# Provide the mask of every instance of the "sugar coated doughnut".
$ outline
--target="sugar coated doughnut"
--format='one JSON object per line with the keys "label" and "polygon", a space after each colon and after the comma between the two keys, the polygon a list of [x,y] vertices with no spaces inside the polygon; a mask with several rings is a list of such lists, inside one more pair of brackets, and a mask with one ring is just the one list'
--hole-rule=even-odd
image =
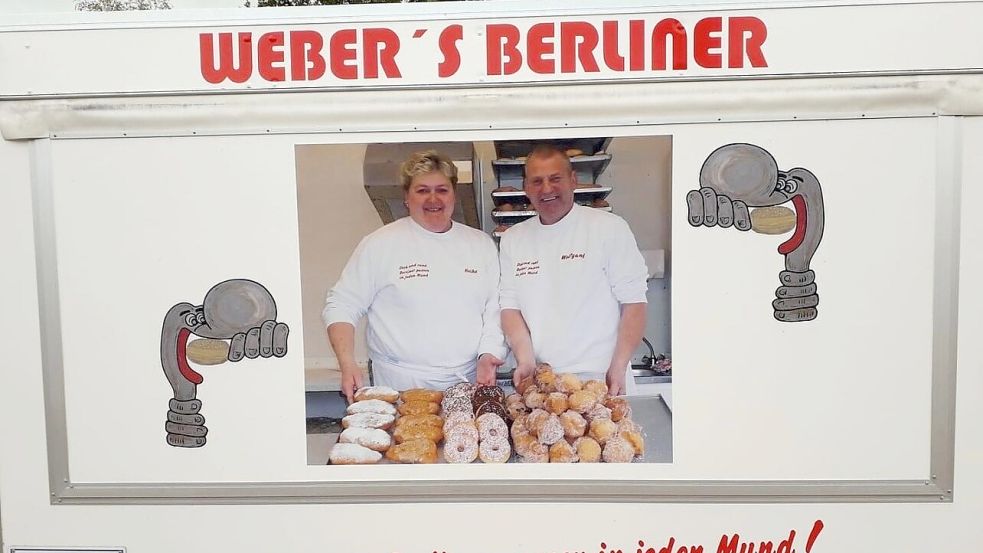
{"label": "sugar coated doughnut", "polygon": [[591,409],[583,414],[588,421],[592,421],[598,419],[611,419],[611,410],[600,403],[596,403]]}
{"label": "sugar coated doughnut", "polygon": [[493,413],[487,413],[477,417],[476,422],[481,440],[486,440],[494,438],[507,438],[509,431],[504,419]]}
{"label": "sugar coated doughnut", "polygon": [[549,463],[574,463],[580,460],[575,449],[565,440],[560,440],[549,447]]}
{"label": "sugar coated doughnut", "polygon": [[446,436],[448,440],[452,436],[462,435],[477,442],[480,439],[478,429],[473,422],[464,422],[466,423],[459,424],[449,429]]}
{"label": "sugar coated doughnut", "polygon": [[460,431],[453,431],[448,435],[443,447],[444,458],[449,463],[471,463],[478,457],[478,443],[477,434],[473,436],[462,430],[469,425],[462,424],[457,427],[463,429]]}
{"label": "sugar coated doughnut", "polygon": [[620,437],[616,436],[608,440],[603,446],[602,458],[605,463],[624,463],[631,462],[635,454],[634,449],[628,441]]}
{"label": "sugar coated doughnut", "polygon": [[547,446],[536,441],[529,448],[520,458],[522,462],[531,463],[549,463],[549,451]]}
{"label": "sugar coated doughnut", "polygon": [[541,427],[549,417],[550,413],[542,409],[533,409],[531,413],[525,418],[525,425],[531,434],[537,436]]}
{"label": "sugar coated doughnut", "polygon": [[535,386],[535,381],[533,376],[529,376],[520,380],[520,381],[516,386],[516,391],[520,394],[525,394],[529,387]]}
{"label": "sugar coated doughnut", "polygon": [[520,429],[525,430],[527,429],[527,425],[528,413],[525,413],[514,419],[509,428],[514,432]]}
{"label": "sugar coated doughnut", "polygon": [[540,445],[534,436],[533,436],[524,430],[513,435],[513,442],[516,453],[524,457],[533,445]]}
{"label": "sugar coated doughnut", "polygon": [[524,403],[515,404],[506,406],[507,413],[510,420],[515,420],[523,415],[528,413],[530,410]]}
{"label": "sugar coated doughnut", "polygon": [[556,387],[557,391],[569,394],[582,389],[583,385],[582,381],[574,374],[570,373],[566,373],[559,376],[556,382]]}
{"label": "sugar coated doughnut", "polygon": [[607,441],[616,435],[618,428],[614,422],[609,419],[596,418],[590,422],[589,431],[589,435],[602,445],[605,445]]}
{"label": "sugar coated doughnut", "polygon": [[395,390],[386,386],[368,386],[370,387],[359,388],[354,395],[354,399],[356,402],[373,399],[377,399],[391,403],[395,403],[399,397],[399,393]]}
{"label": "sugar coated doughnut", "polygon": [[548,394],[544,402],[544,406],[545,410],[558,415],[564,413],[568,408],[568,402],[567,395],[561,392],[553,392]]}
{"label": "sugar coated doughnut", "polygon": [[595,395],[597,399],[602,400],[607,396],[608,390],[606,383],[600,380],[589,380],[584,383],[583,390],[589,391]]}
{"label": "sugar coated doughnut", "polygon": [[582,415],[574,411],[567,411],[559,415],[561,424],[564,430],[564,436],[567,438],[578,438],[584,435],[587,427],[587,422]]}
{"label": "sugar coated doughnut", "polygon": [[367,413],[376,413],[392,415],[396,415],[396,409],[392,404],[382,400],[376,399],[370,399],[355,402],[349,405],[346,410],[346,414]]}
{"label": "sugar coated doughnut", "polygon": [[556,391],[555,385],[556,379],[556,375],[551,370],[547,371],[537,372],[535,376],[535,382],[540,391],[548,393]]}
{"label": "sugar coated doughnut", "polygon": [[601,461],[602,455],[602,449],[596,440],[587,436],[576,439],[573,445],[577,451],[580,462],[595,463]]}
{"label": "sugar coated doughnut", "polygon": [[507,407],[514,404],[524,404],[524,400],[523,396],[519,393],[512,393],[505,397],[504,403]]}
{"label": "sugar coated doughnut", "polygon": [[547,396],[534,387],[529,389],[524,396],[526,406],[531,409],[543,409],[545,406],[545,400]]}
{"label": "sugar coated doughnut", "polygon": [[461,424],[473,424],[473,415],[467,412],[458,411],[447,414],[444,420],[443,427],[444,433],[447,434],[452,427]]}
{"label": "sugar coated doughnut", "polygon": [[616,398],[608,398],[603,404],[611,410],[611,419],[616,422],[620,421],[624,418],[630,418],[631,412],[631,408],[628,402],[623,398],[618,397]]}
{"label": "sugar coated doughnut", "polygon": [[394,416],[376,413],[357,413],[345,416],[342,420],[342,424],[343,428],[355,427],[372,428],[379,428],[388,430],[394,424]]}
{"label": "sugar coated doughnut", "polygon": [[329,459],[330,463],[335,465],[354,464],[370,464],[377,463],[381,458],[383,454],[358,444],[352,443],[337,443],[333,447],[329,455]]}
{"label": "sugar coated doughnut", "polygon": [[366,447],[375,451],[384,452],[391,446],[392,439],[388,432],[380,429],[368,428],[351,427],[344,430],[339,437],[338,443],[353,443]]}
{"label": "sugar coated doughnut", "polygon": [[568,399],[569,408],[582,414],[589,412],[598,403],[598,399],[592,392],[585,390],[580,390],[571,393]]}
{"label": "sugar coated doughnut", "polygon": [[495,438],[482,440],[479,443],[479,458],[485,463],[504,463],[508,461],[511,456],[511,448],[507,439],[504,436]]}
{"label": "sugar coated doughnut", "polygon": [[618,436],[626,440],[633,448],[635,456],[641,456],[644,452],[644,438],[641,433],[632,431],[620,430]]}
{"label": "sugar coated doughnut", "polygon": [[564,430],[558,416],[554,414],[549,414],[547,419],[543,423],[538,430],[537,435],[538,441],[546,445],[551,445],[563,439],[564,435]]}

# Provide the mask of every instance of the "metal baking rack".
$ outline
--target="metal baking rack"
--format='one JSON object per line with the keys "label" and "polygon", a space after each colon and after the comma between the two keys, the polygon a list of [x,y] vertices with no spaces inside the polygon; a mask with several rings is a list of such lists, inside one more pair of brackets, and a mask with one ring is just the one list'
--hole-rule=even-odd
{"label": "metal baking rack", "polygon": [[[493,220],[498,226],[505,225],[510,226],[536,215],[536,211],[532,210],[528,197],[522,189],[526,154],[542,141],[524,140],[495,141],[496,159],[490,162],[499,188],[512,187],[516,190],[494,191],[490,193],[494,208],[491,214]],[[612,191],[611,187],[596,185],[597,178],[608,166],[613,156],[605,152],[611,141],[610,137],[594,138],[555,139],[548,142],[564,151],[574,149],[582,151],[585,155],[577,155],[570,158],[579,186],[574,192],[574,200],[579,204],[592,207],[595,201],[604,200]],[[497,209],[504,204],[511,204],[514,208],[508,211]],[[499,239],[504,231],[494,230],[491,235]],[[608,205],[595,208],[611,212],[612,208]]]}

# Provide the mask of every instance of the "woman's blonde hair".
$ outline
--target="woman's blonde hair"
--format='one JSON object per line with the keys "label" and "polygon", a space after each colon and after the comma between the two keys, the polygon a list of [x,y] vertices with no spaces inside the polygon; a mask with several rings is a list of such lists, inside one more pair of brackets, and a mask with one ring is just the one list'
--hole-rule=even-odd
{"label": "woman's blonde hair", "polygon": [[413,178],[431,173],[438,172],[447,177],[455,190],[458,179],[458,169],[449,158],[433,149],[412,154],[400,167],[399,175],[401,185],[404,191],[408,191]]}

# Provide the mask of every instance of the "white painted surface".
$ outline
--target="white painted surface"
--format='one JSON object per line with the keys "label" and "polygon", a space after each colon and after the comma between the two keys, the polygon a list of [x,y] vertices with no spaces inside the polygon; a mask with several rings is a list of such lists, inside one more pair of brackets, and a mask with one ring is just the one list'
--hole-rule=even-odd
{"label": "white painted surface", "polygon": [[[983,364],[983,295],[977,283],[983,281],[983,220],[977,216],[983,178],[983,120],[969,117],[961,122],[961,225],[958,378],[955,414],[955,479],[951,504],[818,503],[772,504],[589,504],[579,503],[316,505],[51,505],[49,495],[31,199],[29,143],[0,142],[4,182],[0,214],[4,267],[0,274],[6,309],[0,323],[5,351],[0,380],[0,513],[4,545],[125,546],[131,551],[313,551],[430,552],[635,550],[640,540],[657,550],[669,540],[715,551],[721,535],[738,532],[744,540],[781,540],[794,528],[799,552],[815,519],[826,524],[812,552],[935,551],[942,544],[955,551],[975,551],[983,536],[978,520],[983,504]],[[933,123],[915,121],[835,121],[831,123],[636,129],[640,134],[669,133],[684,144],[674,143],[674,165],[695,166],[708,147],[731,139],[760,140],[784,167],[802,164],[820,175],[827,197],[828,233],[820,250],[823,300],[817,324],[829,338],[854,331],[856,342],[840,341],[832,356],[801,360],[807,369],[835,370],[843,377],[823,379],[816,370],[788,371],[777,354],[754,357],[732,352],[727,365],[713,363],[725,354],[699,338],[699,313],[675,310],[674,332],[675,462],[671,467],[643,465],[612,474],[610,467],[549,467],[552,475],[626,480],[701,478],[745,472],[775,479],[798,471],[817,475],[857,471],[879,476],[915,473],[925,467],[920,459],[884,459],[893,454],[918,453],[926,441],[923,362],[925,297],[915,284],[924,284],[923,262],[910,262],[887,291],[858,290],[857,273],[868,263],[931,258],[918,231],[934,213],[926,196],[934,177]],[[168,389],[148,349],[163,313],[144,304],[192,299],[212,283],[190,268],[170,274],[179,290],[141,290],[132,314],[108,303],[133,284],[107,292],[93,273],[120,280],[105,268],[131,261],[141,271],[149,236],[170,246],[160,255],[186,269],[184,256],[206,270],[217,262],[188,247],[195,229],[227,222],[233,210],[217,210],[217,221],[196,222],[174,234],[166,216],[145,222],[125,212],[142,197],[121,182],[167,182],[180,209],[169,215],[211,213],[212,202],[187,202],[175,177],[202,178],[180,166],[205,157],[211,168],[232,162],[242,183],[267,170],[289,181],[293,136],[260,140],[264,167],[251,163],[253,139],[246,138],[206,151],[200,138],[191,140],[183,158],[146,167],[148,142],[123,141],[124,149],[96,149],[91,169],[70,164],[55,174],[56,186],[88,171],[109,180],[79,184],[117,191],[114,197],[67,202],[73,191],[61,189],[59,237],[91,248],[91,265],[74,252],[62,252],[76,270],[61,277],[68,288],[92,282],[94,299],[67,296],[66,336],[73,356],[66,373],[69,410],[97,427],[71,427],[73,478],[244,478],[368,480],[375,478],[534,478],[545,476],[533,467],[442,467],[304,468],[307,443],[302,431],[302,370],[295,351],[275,367],[261,362],[206,376],[212,438],[237,442],[179,456],[163,451],[161,426]],[[677,212],[674,221],[674,269],[699,277],[682,243],[703,242],[725,255],[730,248],[765,261],[761,270],[730,271],[734,286],[747,291],[775,277],[773,244],[751,248],[743,235],[730,239],[685,228]],[[290,229],[272,228],[263,237],[255,225],[243,225],[229,253],[233,269],[266,270],[292,320],[298,320],[299,280],[288,265],[273,267],[255,253],[284,239]],[[737,299],[745,320],[725,311],[714,324],[730,326],[733,340],[758,327],[747,322],[756,310],[768,308],[770,288]],[[90,206],[94,217],[107,212],[129,224],[114,234],[111,222],[86,219],[79,211]],[[111,259],[101,236],[109,236],[133,255]],[[254,416],[249,409],[257,392],[277,407]],[[782,328],[775,334],[801,347],[806,330]],[[674,303],[695,292],[676,272]],[[885,247],[863,258],[856,233]],[[119,315],[146,320],[144,334],[119,324]],[[860,363],[870,340],[883,355],[873,364]],[[207,182],[191,198],[215,199],[215,183]],[[145,450],[143,423],[153,426],[155,453]],[[829,425],[838,424],[852,437],[831,441]],[[543,520],[562,521],[563,532],[542,532]],[[883,213],[876,228],[866,223],[872,207]],[[885,336],[876,324],[884,320],[901,335]],[[802,425],[819,443],[803,446]],[[507,531],[487,531],[503,515]],[[889,301],[900,293],[907,300],[902,310]],[[875,318],[869,310],[885,306],[893,311]],[[883,194],[903,190],[907,202]],[[102,159],[124,153],[115,166]],[[855,456],[881,447],[867,460]],[[121,208],[115,212],[100,204],[109,201]],[[673,187],[688,187],[679,177]],[[911,400],[903,405],[892,394]]]}

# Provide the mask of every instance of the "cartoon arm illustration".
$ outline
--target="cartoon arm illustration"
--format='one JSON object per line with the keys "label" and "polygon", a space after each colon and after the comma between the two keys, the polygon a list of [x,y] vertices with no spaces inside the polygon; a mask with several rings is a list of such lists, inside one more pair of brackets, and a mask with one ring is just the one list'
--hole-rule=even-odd
{"label": "cartoon arm illustration", "polygon": [[[168,444],[177,447],[202,447],[206,442],[207,429],[204,425],[205,419],[199,412],[202,404],[196,397],[197,386],[203,382],[203,376],[189,366],[189,359],[204,364],[217,364],[226,360],[236,362],[244,358],[269,357],[283,357],[287,351],[287,338],[289,330],[286,324],[276,322],[276,306],[272,296],[262,285],[250,280],[236,279],[222,282],[209,289],[200,307],[184,302],[172,306],[165,315],[161,335],[161,362],[164,373],[173,390],[165,425]],[[192,334],[207,340],[195,340],[190,351],[188,341]],[[221,358],[208,357],[208,351],[224,353]],[[227,346],[224,340],[231,340]]]}
{"label": "cartoon arm illustration", "polygon": [[[692,226],[735,228],[742,231],[752,230],[766,234],[781,234],[794,229],[792,236],[778,247],[778,252],[785,257],[785,269],[779,273],[780,287],[775,291],[776,298],[772,303],[776,320],[788,322],[807,321],[817,318],[818,298],[814,271],[809,266],[821,240],[824,226],[824,208],[820,183],[813,173],[803,167],[781,172],[771,153],[756,145],[739,143],[722,146],[711,153],[700,170],[700,190],[692,190],[687,194],[688,220]],[[794,211],[780,205],[791,202]]]}

